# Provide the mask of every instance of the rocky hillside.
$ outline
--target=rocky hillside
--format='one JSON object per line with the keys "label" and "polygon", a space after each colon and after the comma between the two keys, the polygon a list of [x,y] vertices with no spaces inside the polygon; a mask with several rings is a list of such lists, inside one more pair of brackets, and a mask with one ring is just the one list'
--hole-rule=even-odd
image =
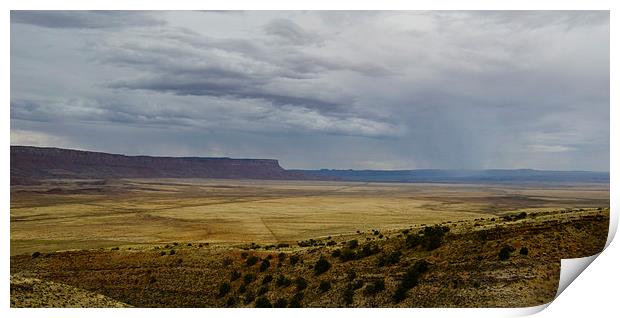
{"label": "rocky hillside", "polygon": [[174,242],[166,244],[122,246],[112,248],[18,255],[11,257],[11,273],[64,284],[97,293],[136,307],[522,307],[539,305],[552,301],[556,293],[560,272],[560,259],[589,256],[600,252],[605,244],[609,223],[609,208],[519,213],[387,231],[361,231],[356,234],[319,238],[299,242],[229,246],[195,242]]}
{"label": "rocky hillside", "polygon": [[277,160],[269,159],[241,159],[221,158],[132,156],[55,148],[46,148],[23,146],[11,146],[11,184],[18,184],[32,182],[37,179],[46,178],[212,178],[235,179],[273,179],[278,180],[301,179],[309,179],[304,173],[287,171],[280,166]]}

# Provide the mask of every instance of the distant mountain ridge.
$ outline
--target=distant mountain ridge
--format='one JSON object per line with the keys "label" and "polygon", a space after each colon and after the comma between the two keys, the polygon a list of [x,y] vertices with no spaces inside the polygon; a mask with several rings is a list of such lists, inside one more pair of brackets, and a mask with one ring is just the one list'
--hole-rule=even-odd
{"label": "distant mountain ridge", "polygon": [[454,170],[432,169],[402,170],[346,170],[323,169],[319,170],[290,170],[308,175],[329,178],[335,178],[345,181],[386,182],[405,182],[409,183],[420,182],[465,183],[560,183],[571,182],[594,183],[609,183],[610,177],[608,172],[576,171],[559,171],[524,169],[500,169],[478,170]]}
{"label": "distant mountain ridge", "polygon": [[317,177],[307,176],[299,172],[288,171],[282,168],[276,159],[244,159],[197,157],[174,157],[134,156],[77,150],[23,146],[11,146],[11,183],[15,184],[34,179],[57,178],[212,178],[235,179],[272,179],[277,180],[308,179],[316,179]]}
{"label": "distant mountain ridge", "polygon": [[23,146],[11,146],[11,161],[10,166],[11,184],[27,184],[35,180],[55,178],[94,178],[98,179],[113,178],[206,178],[284,180],[330,180],[364,182],[447,183],[609,183],[609,172],[571,171],[552,171],[527,169],[457,170],[428,169],[410,170],[336,170],[332,169],[310,170],[286,170],[280,166],[277,159],[235,159],[224,157],[180,157],[134,156],[58,148]]}

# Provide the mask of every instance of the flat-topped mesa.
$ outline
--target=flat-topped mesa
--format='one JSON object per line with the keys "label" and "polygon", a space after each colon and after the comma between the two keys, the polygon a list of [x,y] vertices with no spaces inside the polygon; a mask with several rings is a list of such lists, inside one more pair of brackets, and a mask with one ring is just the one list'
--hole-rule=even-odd
{"label": "flat-topped mesa", "polygon": [[132,156],[86,151],[55,148],[47,148],[24,146],[11,146],[11,182],[21,179],[60,178],[213,178],[236,179],[317,179],[308,177],[303,173],[287,171],[280,166],[276,159],[244,159],[197,157],[176,157]]}

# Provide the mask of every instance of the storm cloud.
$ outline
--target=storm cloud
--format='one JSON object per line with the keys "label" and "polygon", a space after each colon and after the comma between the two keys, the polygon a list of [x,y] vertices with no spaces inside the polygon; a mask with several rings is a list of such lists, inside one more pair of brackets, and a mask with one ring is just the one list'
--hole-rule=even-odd
{"label": "storm cloud", "polygon": [[353,168],[357,169],[456,168],[527,168],[568,170],[609,170],[609,11],[449,11],[329,12],[264,11],[235,13],[174,11],[143,12],[115,11],[11,11],[11,143],[55,146],[133,154],[214,156],[278,158],[286,168]]}

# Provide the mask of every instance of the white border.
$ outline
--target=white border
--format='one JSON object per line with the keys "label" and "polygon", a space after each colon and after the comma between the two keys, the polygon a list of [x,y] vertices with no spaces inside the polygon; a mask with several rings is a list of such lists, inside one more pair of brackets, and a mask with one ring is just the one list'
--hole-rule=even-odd
{"label": "white border", "polygon": [[[103,2],[76,0],[21,0],[23,1],[2,1],[3,60],[2,95],[4,103],[1,128],[5,131],[1,136],[4,146],[0,158],[3,168],[0,173],[3,187],[2,198],[5,208],[2,214],[2,256],[5,264],[1,269],[5,283],[0,286],[3,316],[72,317],[99,317],[139,315],[153,318],[180,315],[187,317],[224,316],[289,317],[293,315],[297,318],[351,314],[361,318],[382,315],[421,315],[425,317],[491,317],[530,314],[542,310],[547,306],[525,309],[324,309],[253,310],[243,309],[94,309],[9,309],[9,287],[8,280],[10,264],[9,247],[10,232],[9,200],[10,166],[9,160],[10,128],[10,45],[9,10],[23,9],[121,9],[126,10],[149,9],[153,10],[228,9],[284,9],[291,10],[300,9],[313,10],[320,9],[343,10],[349,9],[366,10],[388,9],[393,10],[440,10],[444,9],[457,10],[464,9],[523,10],[527,9],[542,10],[556,9],[569,10],[611,10],[611,34],[619,35],[616,10],[618,1],[576,0],[553,1],[531,0],[512,1],[474,0],[413,1],[409,0],[376,1],[368,0],[346,1],[320,0],[309,1],[271,0],[254,1],[250,0],[204,1],[136,1],[110,0]],[[596,314],[602,317],[615,316],[619,278],[617,274],[620,255],[619,244],[608,241],[609,246],[577,280],[539,315],[543,317],[552,317]],[[612,236],[617,228],[618,212],[617,200],[620,196],[614,181],[618,179],[618,172],[612,165],[619,160],[617,143],[618,129],[614,124],[618,123],[617,101],[613,92],[618,92],[617,65],[612,57],[611,64],[611,148],[611,190]],[[611,36],[611,56],[618,56],[617,41]]]}

